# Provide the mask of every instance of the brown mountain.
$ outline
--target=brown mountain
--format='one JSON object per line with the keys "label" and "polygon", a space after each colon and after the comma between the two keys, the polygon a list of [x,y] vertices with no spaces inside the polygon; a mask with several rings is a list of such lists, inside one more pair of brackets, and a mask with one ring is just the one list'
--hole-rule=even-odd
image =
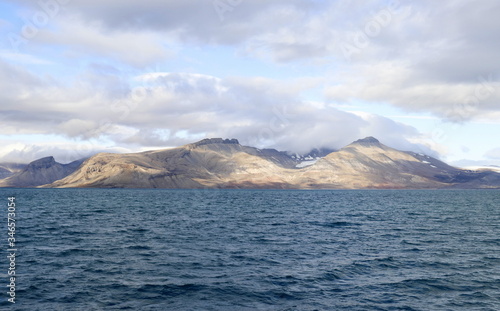
{"label": "brown mountain", "polygon": [[489,173],[478,173],[460,170],[431,157],[397,150],[384,145],[374,138],[369,137],[357,141],[336,152],[332,152],[312,165],[301,169],[295,168],[296,162],[284,153],[273,150],[260,150],[255,148],[242,146],[235,140],[208,139],[178,148],[123,155],[117,154],[99,154],[86,161],[80,169],[71,175],[51,185],[57,187],[114,187],[155,188],[299,188],[307,189],[324,188],[423,188],[466,187],[497,187],[500,183],[498,179],[499,174]]}
{"label": "brown mountain", "polygon": [[98,154],[86,160],[78,170],[65,178],[47,186],[50,187],[103,187],[138,188],[205,188],[209,187],[224,188],[238,188],[242,187],[257,188],[268,188],[281,187],[287,185],[284,179],[285,172],[292,171],[296,163],[285,153],[270,149],[261,150],[240,145],[237,140],[215,138],[202,141],[177,148],[129,154]]}
{"label": "brown mountain", "polygon": [[[34,169],[35,165],[30,164],[32,176],[24,173],[23,178],[11,176],[11,185],[22,186],[29,183],[29,177],[39,182],[52,179],[42,187],[93,187],[116,188],[261,188],[284,189],[365,189],[369,188],[412,189],[443,188],[500,188],[500,174],[490,171],[468,171],[452,167],[434,158],[425,155],[397,150],[384,145],[372,137],[367,137],[329,154],[305,167],[298,165],[297,159],[285,153],[270,149],[260,149],[240,145],[236,139],[205,139],[199,142],[176,148],[126,154],[100,153],[86,160],[75,170],[69,173],[69,169],[63,172],[51,161],[52,172],[57,171],[60,175],[49,175],[47,169]],[[22,180],[22,184],[15,184],[14,180]]]}
{"label": "brown mountain", "polygon": [[458,170],[436,159],[424,155],[420,156],[414,153],[400,151],[384,145],[371,136],[348,145],[337,152],[331,153],[317,162],[313,166],[307,167],[302,175],[308,178],[306,184],[312,188],[392,188],[396,189],[403,188],[442,188],[450,185],[435,178],[436,174],[453,174]]}

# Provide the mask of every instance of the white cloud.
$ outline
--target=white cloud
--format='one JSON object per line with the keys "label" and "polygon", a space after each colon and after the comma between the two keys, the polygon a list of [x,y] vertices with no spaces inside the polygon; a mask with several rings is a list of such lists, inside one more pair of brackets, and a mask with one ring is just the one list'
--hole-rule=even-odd
{"label": "white cloud", "polygon": [[419,78],[409,65],[394,61],[387,61],[371,64],[364,64],[353,66],[350,71],[342,74],[342,79],[337,85],[326,87],[325,96],[330,100],[341,102],[347,102],[360,99],[370,102],[385,102],[401,108],[407,111],[420,112],[430,112],[442,118],[457,122],[462,122],[477,118],[487,118],[491,113],[499,109],[498,103],[500,99],[500,81],[496,81],[492,75],[477,77],[477,80],[465,83],[453,83],[445,81],[431,81]]}
{"label": "white cloud", "polygon": [[100,133],[94,133],[98,127],[98,125],[95,121],[91,120],[71,119],[71,120],[60,123],[57,128],[58,132],[64,133],[70,137],[82,137],[87,139],[93,137],[98,136]]}
{"label": "white cloud", "polygon": [[43,59],[42,59],[32,55],[23,53],[15,52],[7,50],[0,50],[0,59],[4,59],[10,61],[8,62],[14,63],[30,65],[46,65],[51,64],[53,63],[47,60]]}
{"label": "white cloud", "polygon": [[66,54],[74,58],[86,57],[89,53],[96,57],[103,57],[118,60],[136,67],[146,67],[150,65],[174,56],[175,51],[171,47],[167,46],[167,41],[165,37],[150,31],[136,31],[124,29],[114,30],[105,30],[101,22],[88,22],[75,18],[61,19],[53,24],[56,24],[55,29],[40,29],[39,33],[35,39],[39,43],[47,45],[58,45],[63,46],[67,49]]}
{"label": "white cloud", "polygon": [[[236,137],[244,144],[298,152],[306,152],[313,148],[339,148],[361,137],[374,135],[394,146],[412,146],[407,139],[419,135],[415,129],[376,115],[361,115],[347,112],[311,101],[301,100],[302,92],[318,85],[323,80],[304,78],[282,81],[259,77],[249,78],[239,77],[221,78],[200,74],[152,72],[123,78],[120,73],[109,69],[104,72],[94,73],[95,68],[82,75],[85,79],[81,88],[72,83],[66,84],[56,83],[46,85],[45,92],[25,90],[24,101],[17,101],[16,111],[23,119],[4,119],[6,128],[30,128],[32,132],[38,132],[88,140],[101,137],[113,141],[115,145],[136,149],[148,146],[155,147],[181,145],[203,137]],[[30,150],[35,154],[39,154],[38,150]]]}
{"label": "white cloud", "polygon": [[500,160],[500,148],[494,148],[496,149],[492,149],[487,152],[486,151],[485,157],[489,159],[498,160]]}
{"label": "white cloud", "polygon": [[106,152],[119,153],[130,152],[129,149],[117,147],[110,147],[94,142],[89,141],[83,142],[69,142],[61,140],[60,142],[54,141],[43,143],[20,143],[4,144],[0,154],[0,162],[28,163],[41,158],[49,156],[54,156],[55,160],[61,163],[67,163],[86,158],[100,152]]}
{"label": "white cloud", "polygon": [[[438,145],[429,145],[416,129],[377,115],[342,111],[346,104],[388,104],[416,114],[422,113],[457,122],[498,122],[500,111],[500,64],[497,60],[500,50],[500,3],[494,0],[459,0],[398,2],[394,5],[382,0],[320,1],[298,0],[262,0],[233,2],[226,12],[217,11],[213,1],[110,0],[104,5],[96,0],[69,2],[30,42],[25,53],[0,51],[0,119],[3,135],[24,133],[57,134],[66,137],[85,139],[107,137],[116,144],[134,148],[163,145],[179,145],[204,136],[236,137],[246,144],[302,151],[312,147],[339,147],[363,136],[376,136],[388,145],[405,149],[444,150]],[[194,48],[202,51],[223,48],[237,55],[232,63],[243,73],[236,77],[212,76],[213,67],[225,64],[196,63],[191,71],[205,74],[168,72],[181,57],[194,57],[182,53]],[[238,60],[247,59],[269,66],[256,75],[243,60],[239,67]],[[12,1],[17,6],[22,4],[34,11],[41,10],[36,1]],[[324,87],[325,101],[319,96],[307,97],[304,93]],[[163,70],[138,70],[161,62]],[[295,74],[288,79],[276,80],[268,76],[283,76],[291,72]],[[351,55],[346,55],[345,43],[355,47]],[[66,64],[63,71],[57,64]]]}

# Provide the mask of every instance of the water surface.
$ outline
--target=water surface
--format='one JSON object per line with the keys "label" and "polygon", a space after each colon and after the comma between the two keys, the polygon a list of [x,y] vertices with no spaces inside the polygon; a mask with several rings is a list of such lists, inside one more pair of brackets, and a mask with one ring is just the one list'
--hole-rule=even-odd
{"label": "water surface", "polygon": [[[66,189],[0,189],[0,201],[13,194],[17,197],[18,278],[16,306],[7,302],[6,290],[1,296],[0,308],[8,310],[273,310],[500,310],[500,221],[499,192],[484,190],[450,191],[297,191]],[[7,285],[7,258],[0,261],[2,282]],[[4,228],[0,242],[6,246],[7,232]],[[7,223],[5,207],[1,222]]]}

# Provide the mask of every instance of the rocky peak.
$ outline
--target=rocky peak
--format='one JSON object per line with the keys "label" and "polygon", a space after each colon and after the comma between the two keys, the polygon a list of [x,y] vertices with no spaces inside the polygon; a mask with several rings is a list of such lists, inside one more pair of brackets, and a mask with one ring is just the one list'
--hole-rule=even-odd
{"label": "rocky peak", "polygon": [[193,144],[196,147],[204,145],[215,144],[239,144],[239,141],[236,139],[232,139],[212,138],[206,138],[208,139],[204,139]]}
{"label": "rocky peak", "polygon": [[42,158],[34,161],[29,164],[28,165],[27,169],[37,169],[48,168],[56,164],[56,162],[53,156],[49,156],[49,157]]}
{"label": "rocky peak", "polygon": [[356,144],[364,146],[379,146],[381,145],[379,141],[375,138],[371,136],[361,139],[358,140],[352,143],[352,144]]}

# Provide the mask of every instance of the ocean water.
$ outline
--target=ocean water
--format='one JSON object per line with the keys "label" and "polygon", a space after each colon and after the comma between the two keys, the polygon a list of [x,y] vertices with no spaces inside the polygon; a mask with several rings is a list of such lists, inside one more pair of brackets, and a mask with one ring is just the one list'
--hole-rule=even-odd
{"label": "ocean water", "polygon": [[[352,310],[500,310],[500,192],[492,190],[442,191],[295,191],[68,189],[0,189],[0,200],[5,202],[1,217],[0,242],[4,254],[0,260],[0,310]],[[7,248],[7,196],[16,195],[16,278],[16,304],[7,302],[8,267]]]}

